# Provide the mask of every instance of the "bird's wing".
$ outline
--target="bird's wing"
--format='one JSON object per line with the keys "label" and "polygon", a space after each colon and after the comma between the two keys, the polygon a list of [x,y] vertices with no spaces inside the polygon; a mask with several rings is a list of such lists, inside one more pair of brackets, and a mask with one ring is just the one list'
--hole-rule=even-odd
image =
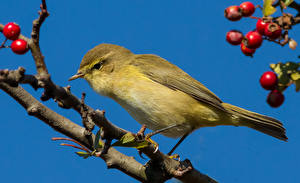
{"label": "bird's wing", "polygon": [[221,110],[225,110],[223,106],[221,105],[222,101],[213,93],[202,84],[196,80],[179,68],[166,60],[156,55],[145,54],[143,55],[136,55],[132,61],[131,65],[135,65],[146,75],[152,80],[156,82],[166,86],[174,90],[179,90],[189,95],[195,99],[201,102],[208,104],[217,108]]}

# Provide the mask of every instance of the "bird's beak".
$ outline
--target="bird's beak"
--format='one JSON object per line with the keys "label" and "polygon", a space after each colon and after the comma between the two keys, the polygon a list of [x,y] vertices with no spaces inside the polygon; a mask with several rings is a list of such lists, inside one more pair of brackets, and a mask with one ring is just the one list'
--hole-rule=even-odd
{"label": "bird's beak", "polygon": [[85,73],[79,72],[77,73],[68,79],[68,81],[71,81],[76,79],[81,78],[85,75],[83,74]]}

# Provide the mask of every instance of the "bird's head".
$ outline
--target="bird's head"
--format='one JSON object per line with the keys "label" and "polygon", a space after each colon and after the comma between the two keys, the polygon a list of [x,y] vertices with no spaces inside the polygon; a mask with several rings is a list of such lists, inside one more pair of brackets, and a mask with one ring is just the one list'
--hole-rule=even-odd
{"label": "bird's head", "polygon": [[95,47],[87,52],[84,56],[82,60],[79,68],[76,74],[68,79],[69,81],[74,80],[78,78],[82,78],[86,80],[95,91],[102,95],[106,96],[110,96],[112,92],[113,88],[112,86],[115,79],[114,77],[118,71],[128,63],[134,54],[129,50],[123,47],[116,45],[103,43]]}
{"label": "bird's head", "polygon": [[129,57],[133,55],[133,53],[129,50],[123,47],[116,45],[103,43],[95,47],[87,52],[84,56],[82,60],[79,68],[76,74],[68,79],[70,80],[68,81],[74,80],[78,78],[83,78],[90,82],[94,79],[108,75],[114,71],[115,70],[121,68],[123,64],[125,64]]}

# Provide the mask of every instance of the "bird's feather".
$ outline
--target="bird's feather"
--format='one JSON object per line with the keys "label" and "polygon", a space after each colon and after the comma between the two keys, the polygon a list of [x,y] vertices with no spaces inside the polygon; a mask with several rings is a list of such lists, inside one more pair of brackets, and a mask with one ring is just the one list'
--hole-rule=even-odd
{"label": "bird's feather", "polygon": [[158,56],[149,54],[145,54],[143,55],[136,55],[131,64],[132,65],[138,66],[139,69],[152,80],[156,82],[166,86],[174,90],[179,90],[189,95],[195,99],[199,101],[224,111],[226,111],[222,105],[221,106],[222,101],[213,93],[202,84],[193,78],[178,67],[172,64],[166,60]]}

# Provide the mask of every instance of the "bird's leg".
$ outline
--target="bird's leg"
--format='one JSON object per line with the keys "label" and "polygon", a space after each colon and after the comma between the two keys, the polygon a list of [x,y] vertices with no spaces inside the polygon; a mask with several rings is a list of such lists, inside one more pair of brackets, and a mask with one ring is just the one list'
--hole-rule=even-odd
{"label": "bird's leg", "polygon": [[180,126],[182,124],[176,124],[169,126],[155,131],[150,133],[145,136],[145,140],[146,140],[151,143],[155,145],[156,148],[155,153],[158,149],[158,144],[149,137],[151,137],[157,134],[161,133],[165,131],[173,128],[176,127]]}
{"label": "bird's leg", "polygon": [[173,125],[160,129],[155,131],[148,134],[147,134],[145,138],[149,138],[155,135],[163,132],[172,128],[177,127],[182,125],[180,124],[173,124]]}
{"label": "bird's leg", "polygon": [[152,136],[156,134],[151,134],[154,132],[147,134],[145,137],[144,133],[146,129],[146,125],[142,125],[141,129],[136,133],[137,142],[138,141],[146,141],[155,146],[155,149],[154,154],[158,149],[158,143],[157,143],[150,138]]}
{"label": "bird's leg", "polygon": [[[181,138],[171,150],[168,154],[171,158],[172,156],[171,157],[172,154],[175,150],[183,141],[189,134],[190,133],[186,133],[186,134],[181,137]],[[175,158],[179,155],[174,155],[175,157],[173,158]]]}
{"label": "bird's leg", "polygon": [[155,146],[155,149],[154,154],[157,151],[159,146],[158,143],[157,143],[150,138],[155,135],[170,129],[176,127],[180,126],[182,124],[175,124],[170,126],[169,126],[155,131],[150,133],[145,136],[144,134],[146,127],[146,125],[143,125],[139,131],[136,135],[139,141],[143,140],[147,141]]}

